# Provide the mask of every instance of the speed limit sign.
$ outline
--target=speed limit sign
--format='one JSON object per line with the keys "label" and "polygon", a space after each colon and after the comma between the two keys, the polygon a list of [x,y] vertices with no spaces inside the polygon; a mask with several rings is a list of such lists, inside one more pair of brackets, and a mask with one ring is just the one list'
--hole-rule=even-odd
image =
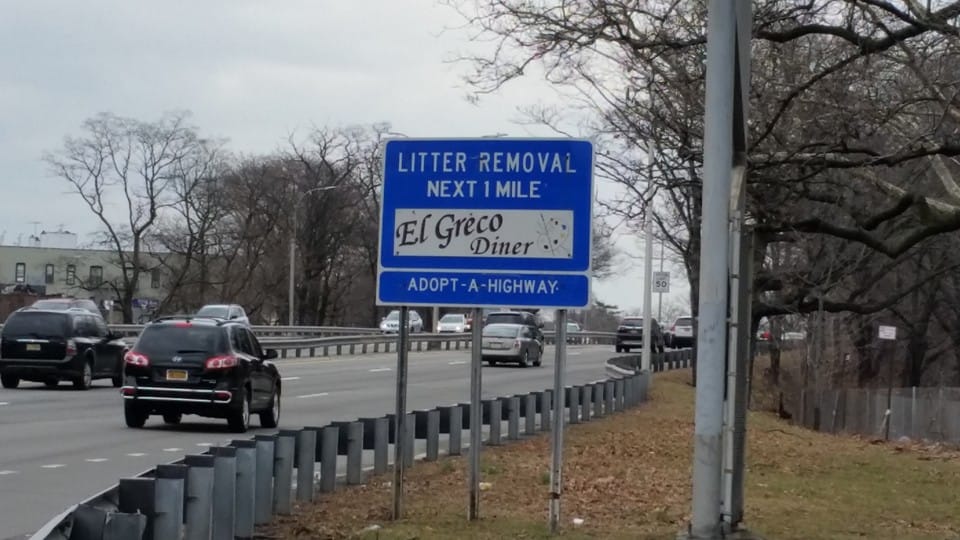
{"label": "speed limit sign", "polygon": [[652,292],[657,293],[670,293],[670,272],[659,271],[653,273]]}

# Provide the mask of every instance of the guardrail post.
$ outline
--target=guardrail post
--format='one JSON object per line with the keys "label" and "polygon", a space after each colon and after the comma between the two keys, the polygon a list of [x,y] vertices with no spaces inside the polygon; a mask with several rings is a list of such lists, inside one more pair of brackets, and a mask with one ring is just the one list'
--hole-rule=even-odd
{"label": "guardrail post", "polygon": [[275,441],[273,474],[274,480],[273,511],[278,514],[289,515],[292,511],[292,493],[293,473],[297,438],[298,432],[293,430],[281,430]]}
{"label": "guardrail post", "polygon": [[632,407],[634,399],[633,392],[634,394],[634,384],[633,384],[635,376],[632,375],[624,379],[624,409]]}
{"label": "guardrail post", "polygon": [[439,457],[439,443],[440,421],[440,411],[435,409],[427,412],[426,419],[427,423],[426,442],[426,461],[436,461]]}
{"label": "guardrail post", "polygon": [[151,478],[125,478],[119,480],[118,489],[118,508],[120,512],[128,514],[141,514],[145,516],[147,521],[143,536],[143,540],[154,540],[155,537],[153,527],[155,520],[155,480]]}
{"label": "guardrail post", "polygon": [[603,382],[596,382],[592,384],[593,396],[593,404],[594,410],[592,415],[596,418],[600,418],[604,416],[603,404],[604,402],[604,386]]}
{"label": "guardrail post", "polygon": [[551,414],[553,398],[553,390],[545,390],[537,393],[539,397],[540,430],[541,431],[549,431],[551,428]]}
{"label": "guardrail post", "polygon": [[296,447],[297,473],[297,501],[312,501],[314,498],[314,481],[315,467],[316,439],[317,431],[310,429],[303,429],[298,432]]}
{"label": "guardrail post", "polygon": [[609,415],[615,412],[614,405],[614,388],[615,382],[612,380],[608,380],[604,382],[605,413]]}
{"label": "guardrail post", "polygon": [[326,493],[331,493],[335,490],[336,482],[337,461],[339,438],[339,426],[331,425],[321,429],[321,443],[320,447],[321,455],[321,492]]}
{"label": "guardrail post", "polygon": [[185,530],[184,540],[210,540],[212,533],[213,503],[215,474],[214,470],[216,458],[210,455],[186,455],[184,461],[188,468],[186,485]]}
{"label": "guardrail post", "polygon": [[215,447],[211,449],[214,457],[214,478],[212,540],[233,540],[235,536],[235,515],[237,470],[236,447]]}
{"label": "guardrail post", "polygon": [[255,486],[255,499],[254,524],[259,525],[269,523],[272,518],[273,510],[272,505],[274,484],[273,479],[276,437],[275,435],[256,435],[254,439],[256,451]]}
{"label": "guardrail post", "polygon": [[79,504],[73,511],[71,517],[70,538],[74,538],[84,540],[88,539],[101,540],[104,535],[106,522],[108,515],[106,511],[100,508],[83,504]]}
{"label": "guardrail post", "polygon": [[[461,455],[462,451],[463,409],[457,405],[453,405],[440,410],[446,409],[447,423],[447,430],[444,432],[448,434],[448,455],[453,456]],[[441,432],[443,432],[443,413],[441,413]]]}
{"label": "guardrail post", "polygon": [[177,540],[181,538],[184,519],[184,503],[185,489],[188,467],[184,465],[163,464],[156,467],[155,488],[154,527],[154,538],[158,540],[173,539]]}
{"label": "guardrail post", "polygon": [[[147,527],[147,517],[141,514],[114,513],[109,515],[104,525],[102,536],[102,540],[119,540],[140,539],[144,537]],[[74,537],[72,532],[71,538]]]}
{"label": "guardrail post", "polygon": [[520,396],[511,396],[505,400],[507,406],[508,422],[508,440],[516,440],[520,438],[519,429]]}
{"label": "guardrail post", "polygon": [[363,427],[361,422],[351,422],[346,426],[347,430],[347,485],[359,485],[363,482],[362,467]]}
{"label": "guardrail post", "polygon": [[[499,399],[489,399],[482,401],[484,409],[483,416],[486,416],[485,421],[489,426],[488,438],[486,442],[489,445],[497,445],[501,444],[501,424],[502,420],[501,403]],[[479,426],[481,430],[483,426]]]}
{"label": "guardrail post", "polygon": [[524,396],[524,403],[523,408],[525,424],[524,434],[529,436],[536,434],[536,421],[537,395],[536,393],[530,393]]}
{"label": "guardrail post", "polygon": [[581,420],[584,422],[589,422],[592,417],[592,384],[585,384],[580,386],[581,398],[580,404],[581,410]]}
{"label": "guardrail post", "polygon": [[388,466],[389,430],[389,420],[385,417],[368,417],[359,419],[363,425],[363,450],[374,450],[374,474],[381,474],[386,472]]}
{"label": "guardrail post", "polygon": [[618,411],[623,411],[625,408],[625,398],[624,394],[625,390],[625,383],[623,378],[619,378],[615,380],[615,409]]}
{"label": "guardrail post", "polygon": [[234,440],[230,444],[236,448],[237,480],[236,487],[237,491],[235,521],[235,537],[243,539],[253,539],[255,524],[256,494],[256,466],[257,442],[253,440]]}
{"label": "guardrail post", "polygon": [[566,387],[566,401],[568,405],[568,424],[576,424],[580,422],[580,418],[579,407],[580,401],[579,397],[580,393],[580,388],[576,386],[569,387]]}
{"label": "guardrail post", "polygon": [[416,418],[414,413],[407,413],[406,421],[405,440],[402,442],[405,444],[404,453],[404,468],[408,468],[412,467],[415,459],[415,432]]}

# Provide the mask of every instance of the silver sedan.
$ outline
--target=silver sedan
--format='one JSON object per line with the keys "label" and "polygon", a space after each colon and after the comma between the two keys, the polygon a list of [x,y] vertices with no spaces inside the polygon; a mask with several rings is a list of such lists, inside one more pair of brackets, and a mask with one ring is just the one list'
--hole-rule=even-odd
{"label": "silver sedan", "polygon": [[531,363],[535,366],[541,366],[541,354],[539,344],[530,328],[526,325],[502,323],[484,326],[482,334],[482,358],[492,366],[500,362],[518,363],[522,367],[528,367]]}

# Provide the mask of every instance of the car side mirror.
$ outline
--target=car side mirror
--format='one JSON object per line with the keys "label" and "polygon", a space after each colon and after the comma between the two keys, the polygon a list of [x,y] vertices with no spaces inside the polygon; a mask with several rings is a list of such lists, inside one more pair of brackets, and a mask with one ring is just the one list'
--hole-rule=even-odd
{"label": "car side mirror", "polygon": [[273,349],[268,349],[264,351],[263,359],[266,360],[275,359],[279,356],[277,350]]}

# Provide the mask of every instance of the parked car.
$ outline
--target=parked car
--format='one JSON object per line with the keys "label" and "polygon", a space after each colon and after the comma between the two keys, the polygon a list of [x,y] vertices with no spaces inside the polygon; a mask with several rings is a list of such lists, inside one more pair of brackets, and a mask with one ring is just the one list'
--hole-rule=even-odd
{"label": "parked car", "polygon": [[[399,310],[394,310],[381,320],[380,327],[381,332],[386,333],[399,333],[399,322],[400,314]],[[418,312],[414,310],[408,310],[408,328],[411,333],[423,332],[423,321]]]}
{"label": "parked car", "polygon": [[47,310],[62,311],[74,308],[78,308],[100,316],[101,312],[94,301],[89,299],[63,298],[48,298],[35,301],[30,307]]}
{"label": "parked car", "polygon": [[[636,348],[644,346],[643,325],[643,317],[627,317],[622,319],[618,327],[615,348],[616,352],[630,352],[631,348]],[[649,342],[653,352],[663,352],[665,347],[662,330],[656,320],[652,318],[651,323],[652,338]]]}
{"label": "parked car", "polygon": [[195,315],[195,317],[216,318],[234,321],[249,326],[250,322],[248,317],[242,306],[235,304],[210,304],[202,307]]}
{"label": "parked car", "polygon": [[523,325],[530,329],[531,333],[538,344],[540,353],[542,354],[545,340],[543,332],[543,323],[537,316],[532,313],[523,311],[501,311],[489,313],[486,317],[484,327],[496,324],[518,324]]}
{"label": "parked car", "polygon": [[484,326],[482,334],[482,358],[492,366],[500,362],[516,362],[522,367],[528,367],[531,363],[535,366],[540,366],[542,361],[542,351],[541,346],[530,327],[523,324],[497,323]]}
{"label": "parked car", "polygon": [[693,322],[692,316],[681,316],[676,319],[671,327],[671,337],[670,346],[675,349],[692,347],[694,343]]}
{"label": "parked car", "polygon": [[278,426],[281,404],[281,375],[272,360],[278,356],[274,349],[264,350],[250,329],[238,321],[182,317],[172,317],[156,321],[146,326],[134,346],[125,356],[126,375],[122,392],[126,425],[132,428],[143,428],[150,415],[161,415],[166,424],[180,424],[183,414],[191,414],[212,418],[226,418],[230,429],[241,434],[249,428],[251,414],[258,414],[261,426],[271,428]]}
{"label": "parked car", "polygon": [[17,310],[8,317],[0,334],[0,381],[4,388],[16,388],[22,380],[45,383],[49,387],[56,387],[61,380],[70,380],[77,389],[88,390],[95,379],[110,378],[114,386],[118,387],[122,384],[123,358],[128,346],[121,337],[110,332],[103,318],[99,315],[80,308],[57,310],[28,307]]}
{"label": "parked car", "polygon": [[437,333],[461,333],[469,331],[468,318],[462,314],[451,314],[453,313],[442,316],[437,324]]}

